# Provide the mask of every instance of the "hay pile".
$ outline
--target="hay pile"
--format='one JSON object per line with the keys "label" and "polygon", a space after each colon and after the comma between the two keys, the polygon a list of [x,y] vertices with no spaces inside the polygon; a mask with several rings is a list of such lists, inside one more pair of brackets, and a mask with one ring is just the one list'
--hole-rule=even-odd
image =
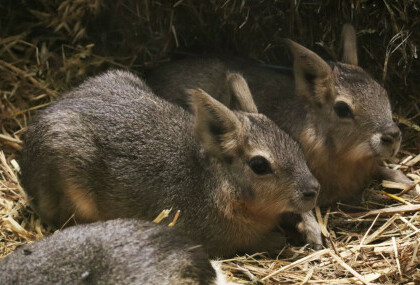
{"label": "hay pile", "polygon": [[[417,49],[420,45],[420,5],[414,0],[384,1],[291,1],[245,0],[203,1],[181,0],[177,1],[149,0],[110,1],[102,0],[32,0],[5,0],[0,2],[0,148],[0,256],[6,255],[20,244],[32,241],[51,233],[28,206],[28,201],[17,179],[19,166],[16,160],[22,147],[20,137],[32,115],[52,102],[60,92],[90,76],[112,67],[128,69],[141,74],[144,69],[184,53],[225,53],[251,57],[273,64],[290,64],[277,44],[280,37],[291,37],[328,59],[339,59],[338,43],[341,26],[346,21],[352,22],[358,30],[360,64],[387,87],[395,108],[394,112],[405,137],[399,158],[391,162],[390,167],[403,169],[415,182],[420,183],[420,62]],[[380,200],[369,198],[358,210],[361,214],[352,216],[341,211],[324,210],[318,214],[329,248],[316,252],[306,248],[290,247],[284,249],[277,258],[258,255],[237,257],[223,262],[223,267],[234,280],[244,282],[262,280],[266,282],[302,283],[420,283],[420,228],[419,199],[385,193],[383,186],[375,184],[367,189],[366,194],[375,193],[382,196]],[[401,188],[401,186],[384,182],[386,188]]]}

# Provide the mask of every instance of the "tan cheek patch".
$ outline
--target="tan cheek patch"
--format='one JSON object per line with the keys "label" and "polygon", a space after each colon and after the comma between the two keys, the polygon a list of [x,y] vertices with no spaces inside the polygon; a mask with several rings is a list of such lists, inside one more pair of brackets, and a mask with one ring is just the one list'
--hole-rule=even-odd
{"label": "tan cheek patch", "polygon": [[320,199],[324,201],[329,197],[334,201],[334,196],[343,198],[347,196],[360,188],[372,174],[374,167],[374,160],[372,160],[372,152],[368,142],[366,142],[355,145],[338,154],[334,154],[324,144],[321,138],[317,137],[313,129],[307,129],[302,132],[300,137],[301,141],[309,167],[322,186],[324,195],[321,194]]}
{"label": "tan cheek patch", "polygon": [[365,159],[372,156],[372,152],[368,143],[364,142],[357,145],[350,149],[343,158],[344,160],[353,161],[355,162],[360,160]]}
{"label": "tan cheek patch", "polygon": [[291,203],[295,196],[295,186],[283,183],[277,178],[270,178],[266,177],[264,183],[259,182],[253,187],[256,194],[254,199],[244,199],[243,202],[245,213],[251,218],[261,223],[269,224],[273,222],[273,219],[276,219],[280,213],[292,210]]}
{"label": "tan cheek patch", "polygon": [[284,209],[286,205],[275,203],[264,203],[258,202],[253,199],[239,199],[235,194],[235,192],[228,183],[224,183],[220,189],[222,191],[217,191],[216,198],[217,207],[221,210],[225,218],[254,227],[266,229],[273,226],[277,220],[279,209]]}
{"label": "tan cheek patch", "polygon": [[242,205],[243,209],[243,215],[259,225],[271,227],[276,223],[277,219],[279,213],[278,212],[273,205],[263,205],[257,202],[253,201],[245,201]]}
{"label": "tan cheek patch", "polygon": [[90,222],[100,220],[100,213],[95,202],[93,198],[86,189],[81,188],[80,186],[73,182],[67,181],[64,191],[71,202],[75,209],[75,217],[78,222]]}

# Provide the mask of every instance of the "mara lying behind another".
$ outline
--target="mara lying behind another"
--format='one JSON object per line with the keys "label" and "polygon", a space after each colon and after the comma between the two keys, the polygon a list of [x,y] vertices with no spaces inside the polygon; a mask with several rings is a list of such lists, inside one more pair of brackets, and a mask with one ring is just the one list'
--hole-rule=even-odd
{"label": "mara lying behind another", "polygon": [[[156,94],[187,109],[188,95],[185,90],[189,88],[201,88],[232,109],[241,108],[241,97],[248,97],[247,91],[237,87],[234,82],[225,81],[226,74],[232,72],[240,72],[248,83],[256,104],[255,109],[266,115],[301,144],[310,170],[322,185],[317,203],[321,206],[333,205],[338,201],[356,203],[360,201],[363,188],[373,178],[385,179],[409,184],[413,183],[399,171],[389,169],[383,166],[383,160],[392,157],[398,152],[401,141],[401,132],[393,120],[387,92],[358,65],[356,42],[356,33],[351,25],[347,24],[343,26],[342,37],[343,62],[326,62],[313,52],[290,40],[284,40],[294,57],[294,76],[263,67],[251,61],[241,60],[223,60],[215,58],[199,59],[190,59],[175,61],[157,68],[148,75],[147,81]],[[321,232],[311,212],[303,215],[303,227],[307,227],[307,242],[320,246],[321,241]]]}

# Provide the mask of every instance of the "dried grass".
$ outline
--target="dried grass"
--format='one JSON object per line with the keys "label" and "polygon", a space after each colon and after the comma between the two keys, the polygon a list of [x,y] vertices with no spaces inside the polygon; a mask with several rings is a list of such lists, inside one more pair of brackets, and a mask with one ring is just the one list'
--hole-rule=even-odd
{"label": "dried grass", "polygon": [[[32,211],[17,178],[19,169],[17,159],[22,147],[21,136],[34,113],[52,102],[59,93],[87,77],[110,67],[125,68],[139,72],[152,65],[183,53],[226,52],[252,57],[274,64],[287,63],[276,44],[280,37],[291,37],[328,58],[336,59],[338,54],[339,32],[344,21],[352,21],[358,29],[361,65],[385,84],[396,107],[394,113],[404,133],[404,142],[399,158],[389,163],[389,167],[402,170],[417,183],[414,189],[420,192],[420,95],[420,63],[417,57],[417,48],[420,44],[420,19],[418,2],[409,0],[385,1],[254,1],[246,0],[204,1],[181,0],[176,2],[159,0],[123,1],[88,0],[66,1],[35,0],[26,2],[5,0],[0,3],[0,205],[0,256],[8,254],[18,245],[36,240],[51,232]],[[242,256],[223,261],[222,268],[237,282],[253,282],[302,284],[317,283],[355,284],[386,283],[420,284],[420,227],[419,200],[402,193],[408,190],[401,185],[384,181],[382,185],[371,185],[366,191],[366,200],[354,214],[339,210],[317,210],[317,215],[327,241],[328,248],[315,252],[305,247],[285,247],[277,257],[268,257],[261,254]]]}

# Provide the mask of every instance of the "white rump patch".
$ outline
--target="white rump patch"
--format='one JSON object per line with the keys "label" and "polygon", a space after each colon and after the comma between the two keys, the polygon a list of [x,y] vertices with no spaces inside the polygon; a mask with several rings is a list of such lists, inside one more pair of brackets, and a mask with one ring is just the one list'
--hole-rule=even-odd
{"label": "white rump patch", "polygon": [[211,264],[215,270],[216,272],[216,279],[214,284],[221,285],[228,285],[239,284],[231,281],[227,281],[227,279],[225,273],[222,271],[221,266],[221,262],[216,260],[210,260]]}

